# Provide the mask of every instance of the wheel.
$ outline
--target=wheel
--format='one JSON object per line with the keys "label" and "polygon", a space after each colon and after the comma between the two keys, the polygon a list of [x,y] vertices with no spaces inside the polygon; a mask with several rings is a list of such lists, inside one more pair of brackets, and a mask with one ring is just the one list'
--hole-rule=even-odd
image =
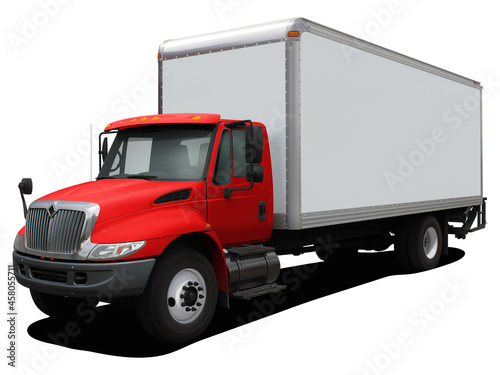
{"label": "wheel", "polygon": [[80,312],[84,311],[89,307],[94,309],[97,305],[98,301],[89,299],[64,297],[52,295],[36,291],[30,290],[32,298],[35,304],[42,312],[51,317],[61,319],[70,319],[78,317]]}
{"label": "wheel", "polygon": [[442,250],[442,234],[440,225],[437,219],[433,216],[423,216],[417,218],[410,227],[408,235],[408,252],[411,263],[414,268],[418,270],[428,270],[436,267],[440,259]]}
{"label": "wheel", "polygon": [[144,293],[138,299],[136,308],[139,319],[144,327],[151,335],[164,342],[181,343],[193,339],[202,333],[211,321],[217,303],[217,283],[215,273],[209,260],[202,254],[194,250],[183,248],[167,249],[167,252],[156,264]]}

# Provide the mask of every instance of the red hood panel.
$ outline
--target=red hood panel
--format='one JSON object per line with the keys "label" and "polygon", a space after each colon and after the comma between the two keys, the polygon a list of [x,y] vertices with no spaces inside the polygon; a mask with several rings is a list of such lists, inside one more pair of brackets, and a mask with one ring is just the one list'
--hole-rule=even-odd
{"label": "red hood panel", "polygon": [[50,200],[73,201],[97,203],[100,207],[100,213],[97,222],[101,222],[113,218],[152,207],[152,202],[159,196],[181,189],[192,188],[194,193],[196,191],[204,192],[204,181],[155,181],[135,179],[109,179],[84,183],[66,188],[47,195],[38,200]]}

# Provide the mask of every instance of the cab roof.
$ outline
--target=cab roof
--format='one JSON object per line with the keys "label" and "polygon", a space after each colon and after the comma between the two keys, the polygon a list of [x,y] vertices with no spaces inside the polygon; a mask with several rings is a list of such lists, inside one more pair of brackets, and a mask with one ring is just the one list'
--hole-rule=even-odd
{"label": "cab roof", "polygon": [[104,131],[118,130],[128,128],[139,127],[160,124],[177,124],[184,123],[189,124],[193,123],[210,124],[217,124],[220,120],[220,114],[192,113],[178,113],[176,114],[160,114],[144,116],[134,117],[113,122],[109,124],[105,127]]}

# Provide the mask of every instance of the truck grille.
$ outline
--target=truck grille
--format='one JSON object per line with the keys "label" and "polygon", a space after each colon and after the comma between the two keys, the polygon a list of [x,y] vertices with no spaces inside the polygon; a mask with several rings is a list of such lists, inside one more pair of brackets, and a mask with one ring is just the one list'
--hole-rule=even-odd
{"label": "truck grille", "polygon": [[65,254],[73,254],[78,250],[83,229],[85,222],[85,213],[80,211],[61,209],[56,211],[54,215],[50,217],[48,210],[43,208],[33,208],[28,211],[26,222],[25,234],[26,238],[26,246],[31,249],[52,253]]}

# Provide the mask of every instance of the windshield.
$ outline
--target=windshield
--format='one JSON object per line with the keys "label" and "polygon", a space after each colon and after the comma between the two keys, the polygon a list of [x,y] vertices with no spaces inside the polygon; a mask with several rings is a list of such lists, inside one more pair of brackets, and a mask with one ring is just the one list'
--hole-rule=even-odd
{"label": "windshield", "polygon": [[118,178],[132,178],[177,181],[192,181],[205,179],[209,147],[215,125],[188,125],[184,124],[138,128],[119,131],[111,147],[97,179]]}

